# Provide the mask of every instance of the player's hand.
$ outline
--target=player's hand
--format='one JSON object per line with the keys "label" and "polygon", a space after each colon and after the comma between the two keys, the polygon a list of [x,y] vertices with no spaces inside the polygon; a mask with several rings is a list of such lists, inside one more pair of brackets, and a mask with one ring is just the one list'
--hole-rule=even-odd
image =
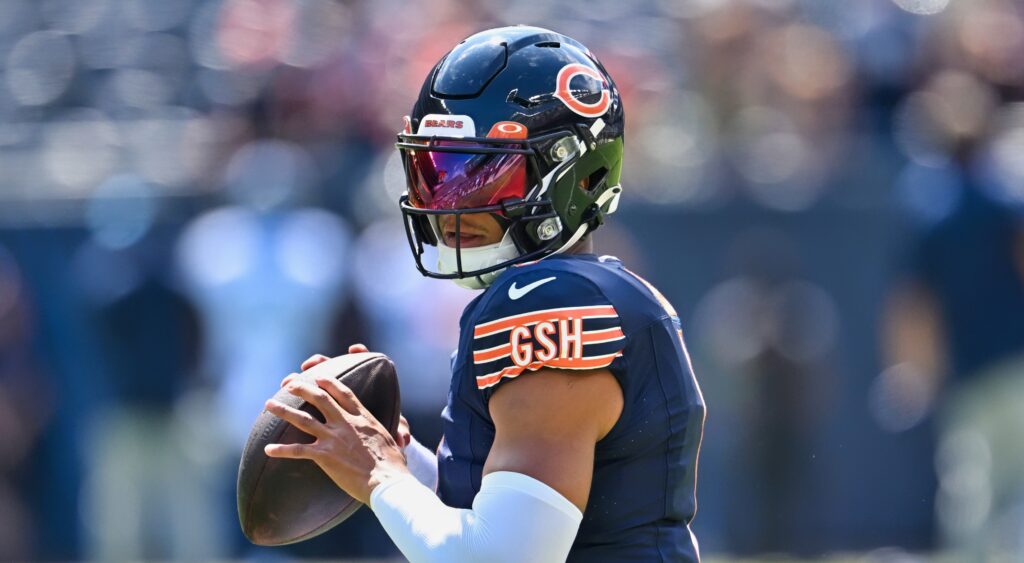
{"label": "player's hand", "polygon": [[266,404],[267,410],[315,438],[312,444],[269,444],[264,450],[269,457],[312,460],[340,487],[357,500],[367,504],[374,487],[387,479],[397,475],[409,473],[401,446],[382,425],[359,401],[349,388],[334,378],[320,377],[314,383],[293,381],[285,385],[286,390],[316,407],[326,420],[322,423],[308,413],[270,399]]}
{"label": "player's hand", "polygon": [[412,439],[409,423],[408,422],[404,415],[400,415],[399,425],[396,431],[396,441],[403,449],[411,443]]}
{"label": "player's hand", "polygon": [[[305,371],[331,358],[321,354],[315,354],[301,363],[300,367],[300,371]],[[369,352],[368,348],[364,345],[360,343],[349,345],[348,354]],[[281,381],[280,386],[282,388],[292,381],[299,373],[291,373]]]}
{"label": "player's hand", "polygon": [[[407,419],[402,415],[399,422],[395,437],[398,444],[404,449],[411,442],[412,438],[410,428]],[[329,359],[327,356],[320,354],[315,354],[302,362],[299,369],[303,372]],[[349,354],[370,352],[364,344],[357,343],[349,346],[348,351]],[[296,373],[291,373],[282,380],[280,387],[284,387],[293,381],[300,374]]]}

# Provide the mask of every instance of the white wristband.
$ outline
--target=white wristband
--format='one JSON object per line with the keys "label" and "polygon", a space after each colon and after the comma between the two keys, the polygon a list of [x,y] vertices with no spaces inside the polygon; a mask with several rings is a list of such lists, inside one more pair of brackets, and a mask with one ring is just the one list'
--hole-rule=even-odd
{"label": "white wristband", "polygon": [[403,450],[406,457],[407,466],[411,472],[420,483],[431,489],[436,489],[437,483],[437,459],[436,455],[412,437],[410,442]]}

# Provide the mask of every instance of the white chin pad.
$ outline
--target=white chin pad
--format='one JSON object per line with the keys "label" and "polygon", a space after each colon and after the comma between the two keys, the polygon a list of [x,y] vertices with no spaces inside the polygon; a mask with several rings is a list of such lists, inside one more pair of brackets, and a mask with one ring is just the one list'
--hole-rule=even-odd
{"label": "white chin pad", "polygon": [[[462,271],[467,272],[487,268],[506,261],[511,260],[519,256],[519,252],[511,238],[508,231],[498,243],[474,247],[461,247],[461,255]],[[450,274],[458,272],[457,252],[455,248],[444,245],[443,240],[439,235],[437,244],[438,254],[437,268],[439,273]],[[478,276],[452,279],[456,284],[462,287],[470,289],[482,289],[488,286],[504,270],[499,270]]]}

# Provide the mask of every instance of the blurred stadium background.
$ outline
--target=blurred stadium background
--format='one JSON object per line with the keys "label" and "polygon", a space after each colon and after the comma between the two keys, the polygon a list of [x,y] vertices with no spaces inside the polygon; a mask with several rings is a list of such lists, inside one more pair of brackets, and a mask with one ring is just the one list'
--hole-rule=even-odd
{"label": "blurred stadium background", "polygon": [[202,0],[2,0],[0,9],[0,560],[390,558],[397,553],[367,511],[320,539],[284,549],[257,549],[244,543],[234,511],[234,477],[246,430],[279,380],[313,352],[336,354],[356,340],[395,357],[402,378],[404,408],[420,441],[436,445],[458,315],[473,293],[417,276],[405,244],[395,202],[404,182],[393,140],[428,70],[448,48],[476,30],[511,23],[539,24],[572,35],[592,48],[616,78],[626,103],[626,196],[616,218],[596,235],[601,252],[618,255],[662,289],[680,311],[709,411],[700,472],[700,509],[694,525],[706,556],[822,558],[841,553],[849,561],[1024,561],[1024,7],[1019,0],[607,0],[594,1]]}

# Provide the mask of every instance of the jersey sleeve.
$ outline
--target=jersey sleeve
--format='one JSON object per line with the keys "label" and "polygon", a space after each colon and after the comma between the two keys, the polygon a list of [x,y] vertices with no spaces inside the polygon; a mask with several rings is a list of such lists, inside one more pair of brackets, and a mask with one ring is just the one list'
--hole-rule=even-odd
{"label": "jersey sleeve", "polygon": [[563,271],[528,271],[500,281],[472,328],[473,371],[477,387],[488,398],[497,386],[520,375],[546,367],[570,370],[589,370],[609,367],[622,354],[626,341],[618,314],[614,306],[593,282],[580,275]]}

